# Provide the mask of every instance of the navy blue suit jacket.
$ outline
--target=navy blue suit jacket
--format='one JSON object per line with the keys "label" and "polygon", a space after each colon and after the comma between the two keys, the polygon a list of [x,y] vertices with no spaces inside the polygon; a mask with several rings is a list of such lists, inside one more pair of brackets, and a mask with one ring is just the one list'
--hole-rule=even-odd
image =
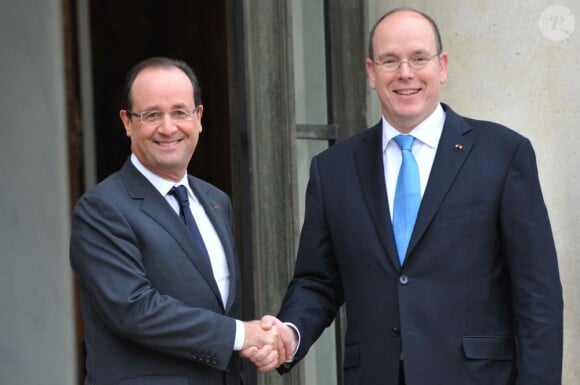
{"label": "navy blue suit jacket", "polygon": [[382,128],[379,124],[334,146],[313,158],[306,196],[305,214],[294,275],[282,304],[279,318],[296,324],[303,338],[296,359],[302,359],[324,328],[331,324],[340,306],[345,302],[347,319],[344,362],[345,385],[395,385],[402,352],[407,385],[491,384],[496,385],[557,385],[561,384],[563,300],[553,237],[539,182],[534,151],[526,138],[498,124],[463,118],[444,105],[446,120],[404,265],[400,266],[394,240],[387,199],[381,143]]}
{"label": "navy blue suit jacket", "polygon": [[131,384],[135,385],[240,384],[239,355],[232,352],[235,335],[235,319],[241,316],[240,279],[234,250],[230,201],[226,194],[200,179],[189,176],[190,186],[202,204],[222,243],[230,270],[229,302],[224,307],[210,267],[193,241],[185,225],[166,200],[128,160],[121,170],[109,177],[81,198],[74,209],[70,250],[71,263],[81,287],[81,306],[85,330],[87,385]]}

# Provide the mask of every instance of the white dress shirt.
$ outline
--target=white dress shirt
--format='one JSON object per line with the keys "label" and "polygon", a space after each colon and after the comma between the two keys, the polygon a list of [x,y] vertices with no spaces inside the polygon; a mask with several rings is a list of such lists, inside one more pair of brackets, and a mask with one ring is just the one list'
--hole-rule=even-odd
{"label": "white dress shirt", "polygon": [[[413,129],[409,134],[415,138],[413,143],[412,152],[417,162],[419,172],[421,195],[423,197],[433,163],[445,120],[445,113],[440,103],[433,113]],[[385,184],[388,198],[391,220],[393,215],[394,198],[399,170],[402,162],[401,150],[393,139],[396,136],[402,134],[387,122],[383,116],[382,121],[382,143]]]}
{"label": "white dress shirt", "polygon": [[[224,250],[218,235],[214,228],[203,207],[188,184],[187,172],[179,182],[170,181],[155,174],[146,168],[138,159],[135,154],[131,154],[130,160],[137,169],[159,192],[168,202],[178,216],[180,213],[179,201],[171,194],[171,190],[174,186],[183,185],[187,188],[190,208],[199,230],[210,258],[213,275],[218,287],[224,307],[226,306],[229,294],[230,274]],[[234,344],[234,350],[241,350],[245,336],[245,330],[241,321],[236,320],[236,336]]]}

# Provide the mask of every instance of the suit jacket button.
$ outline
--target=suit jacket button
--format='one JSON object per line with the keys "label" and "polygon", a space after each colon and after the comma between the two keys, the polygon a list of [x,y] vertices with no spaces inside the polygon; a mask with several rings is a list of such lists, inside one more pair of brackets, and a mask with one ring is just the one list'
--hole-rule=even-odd
{"label": "suit jacket button", "polygon": [[401,277],[400,275],[399,282],[403,285],[407,285],[409,280],[407,276],[406,275],[402,275]]}
{"label": "suit jacket button", "polygon": [[400,329],[395,327],[395,328],[392,329],[392,335],[395,337],[400,337]]}

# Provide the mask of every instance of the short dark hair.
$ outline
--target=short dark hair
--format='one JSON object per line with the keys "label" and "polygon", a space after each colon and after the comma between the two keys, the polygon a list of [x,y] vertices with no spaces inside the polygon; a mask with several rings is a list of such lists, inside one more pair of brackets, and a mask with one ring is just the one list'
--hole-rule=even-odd
{"label": "short dark hair", "polygon": [[130,94],[133,83],[139,73],[145,69],[150,68],[175,68],[179,69],[185,73],[192,83],[194,102],[196,106],[202,104],[201,95],[201,90],[196,75],[189,65],[183,61],[166,57],[150,57],[152,58],[145,59],[133,66],[126,75],[121,98],[121,108],[130,110],[132,107],[132,102]]}
{"label": "short dark hair", "polygon": [[373,40],[375,33],[376,29],[381,22],[389,16],[399,12],[407,11],[416,13],[425,18],[431,25],[435,35],[436,43],[437,53],[441,53],[443,49],[441,35],[438,27],[435,21],[428,15],[418,10],[411,7],[399,7],[391,10],[386,13],[380,18],[376,22],[371,29],[369,36],[368,57],[372,60],[374,59]]}

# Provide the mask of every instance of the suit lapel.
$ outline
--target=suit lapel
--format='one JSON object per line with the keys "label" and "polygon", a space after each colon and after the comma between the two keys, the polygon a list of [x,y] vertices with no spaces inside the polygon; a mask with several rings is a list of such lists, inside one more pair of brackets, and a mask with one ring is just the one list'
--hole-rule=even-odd
{"label": "suit lapel", "polygon": [[169,233],[183,250],[188,257],[209,285],[221,304],[221,297],[210,266],[193,240],[186,226],[183,226],[181,219],[173,210],[166,200],[132,164],[130,160],[126,162],[121,171],[121,175],[124,181],[129,194],[132,199],[142,200],[141,209]]}
{"label": "suit lapel", "polygon": [[411,256],[413,249],[417,244],[433,219],[444,198],[460,171],[461,167],[467,158],[473,147],[473,141],[466,135],[471,129],[468,123],[462,118],[456,114],[447,106],[443,104],[446,114],[446,118],[434,161],[424,195],[421,204],[414,230],[410,242],[408,255]]}
{"label": "suit lapel", "polygon": [[386,252],[395,268],[400,269],[393,234],[389,211],[384,175],[384,169],[382,151],[382,127],[380,122],[368,130],[362,141],[363,145],[355,152],[355,161],[357,173],[367,208],[374,223],[377,233]]}
{"label": "suit lapel", "polygon": [[230,275],[228,301],[226,305],[226,310],[229,310],[233,303],[236,294],[237,280],[237,266],[235,258],[235,254],[232,242],[232,234],[228,230],[222,214],[220,216],[220,211],[229,209],[228,207],[224,207],[212,197],[209,191],[203,189],[191,176],[189,179],[190,186],[198,198],[213,226],[221,242],[227,262]]}

